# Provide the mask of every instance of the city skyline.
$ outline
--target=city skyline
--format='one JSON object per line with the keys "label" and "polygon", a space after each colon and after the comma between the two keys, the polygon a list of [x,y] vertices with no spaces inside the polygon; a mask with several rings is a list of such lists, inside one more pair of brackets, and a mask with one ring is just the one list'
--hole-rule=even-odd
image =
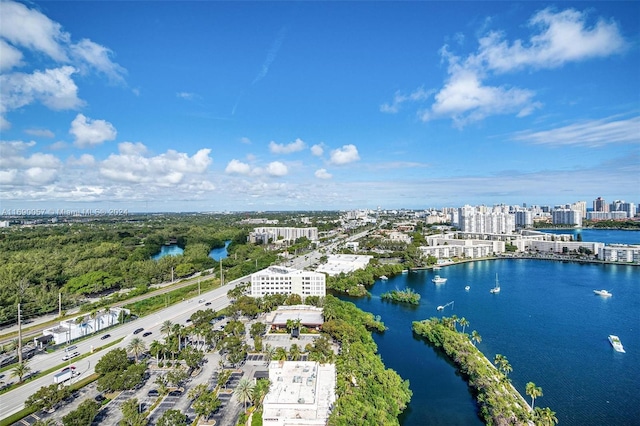
{"label": "city skyline", "polygon": [[0,201],[2,209],[173,211],[347,210],[356,208],[415,209],[503,204],[552,205],[595,200],[640,202],[640,80],[640,4],[636,2],[466,2],[463,8],[454,2],[181,2],[0,2]]}

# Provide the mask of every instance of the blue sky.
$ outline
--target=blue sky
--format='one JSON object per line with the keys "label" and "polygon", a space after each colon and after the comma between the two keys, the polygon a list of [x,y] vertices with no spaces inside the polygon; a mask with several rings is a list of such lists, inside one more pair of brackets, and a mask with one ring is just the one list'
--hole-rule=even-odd
{"label": "blue sky", "polygon": [[632,2],[230,2],[0,2],[0,209],[124,209],[130,212],[161,211],[215,211],[457,207],[466,204],[561,204],[584,200],[590,205],[597,196],[640,203],[640,2]]}

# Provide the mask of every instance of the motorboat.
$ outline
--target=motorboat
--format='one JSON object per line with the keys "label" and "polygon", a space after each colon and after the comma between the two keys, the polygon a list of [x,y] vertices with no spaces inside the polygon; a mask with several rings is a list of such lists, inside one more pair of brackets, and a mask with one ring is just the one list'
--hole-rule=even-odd
{"label": "motorboat", "polygon": [[383,275],[379,277],[381,278],[380,279],[384,281],[388,280],[388,277],[384,275]]}
{"label": "motorboat", "polygon": [[441,284],[446,283],[447,279],[448,278],[444,278],[436,274],[432,280],[433,283],[437,284]]}
{"label": "motorboat", "polygon": [[609,297],[612,296],[612,293],[604,289],[600,290],[594,290],[594,292],[597,296],[598,295],[605,297]]}
{"label": "motorboat", "polygon": [[500,291],[500,287],[498,279],[498,275],[496,273],[496,281],[495,285],[490,291],[490,293],[495,294],[499,293]]}
{"label": "motorboat", "polygon": [[617,352],[625,353],[625,351],[621,342],[618,336],[614,335],[609,335],[608,338],[609,341],[613,347]]}
{"label": "motorboat", "polygon": [[466,285],[464,289],[467,291],[471,290],[470,289],[470,287],[468,284],[467,287]]}

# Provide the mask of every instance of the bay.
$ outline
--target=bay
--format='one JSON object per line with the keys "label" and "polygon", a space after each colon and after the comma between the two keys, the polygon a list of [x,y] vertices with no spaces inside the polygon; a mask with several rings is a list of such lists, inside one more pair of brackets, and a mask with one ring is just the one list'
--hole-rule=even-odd
{"label": "bay", "polygon": [[541,229],[542,232],[556,234],[566,234],[573,235],[573,239],[577,241],[578,235],[582,235],[582,240],[586,242],[601,242],[607,244],[640,244],[640,231],[636,230],[599,229],[585,228],[574,228],[568,229]]}
{"label": "bay", "polygon": [[[413,397],[409,407],[400,419],[403,426],[424,425],[469,425],[482,424],[477,415],[477,407],[464,381],[449,362],[411,333],[411,321],[443,316],[465,317],[469,322],[466,333],[476,330],[483,337],[478,347],[491,362],[497,353],[506,356],[513,368],[510,377],[514,385],[526,399],[525,384],[531,380],[543,389],[543,396],[536,399],[536,406],[549,407],[555,412],[560,425],[637,425],[640,417],[640,268],[631,266],[570,263],[544,260],[503,259],[450,265],[436,272],[449,280],[444,285],[432,284],[433,271],[417,271],[378,282],[371,288],[371,298],[354,299],[346,298],[364,310],[380,316],[389,330],[374,336],[385,365],[410,381]],[[421,294],[420,306],[414,307],[386,302],[379,298],[383,292],[396,289],[410,288]],[[625,354],[615,352],[607,340],[609,334],[617,334],[627,350]],[[613,297],[603,298],[594,294],[593,290],[603,288],[613,292]],[[500,279],[501,293],[492,295],[489,291],[495,284],[496,273]],[[435,309],[450,302],[455,302],[443,311]]]}

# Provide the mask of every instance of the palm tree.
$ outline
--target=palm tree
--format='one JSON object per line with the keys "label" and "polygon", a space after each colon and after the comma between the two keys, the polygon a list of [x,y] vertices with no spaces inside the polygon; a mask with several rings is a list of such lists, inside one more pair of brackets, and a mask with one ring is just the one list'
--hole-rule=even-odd
{"label": "palm tree", "polygon": [[131,340],[127,347],[127,352],[130,352],[134,354],[136,364],[138,361],[138,355],[146,351],[146,346],[144,342],[141,338],[137,337],[136,337]]}
{"label": "palm tree", "polygon": [[557,424],[558,420],[555,414],[557,414],[548,407],[543,408],[545,409],[536,408],[534,414],[534,420],[536,425],[543,426],[553,426]]}
{"label": "palm tree", "polygon": [[75,319],[75,321],[76,325],[80,327],[84,322],[84,317],[80,316]]}
{"label": "palm tree", "polygon": [[161,352],[164,352],[164,345],[155,339],[150,345],[149,350],[151,355],[155,357],[156,359],[156,364],[160,363],[159,362],[159,356]]}
{"label": "palm tree", "polygon": [[482,340],[482,338],[479,333],[475,330],[473,330],[472,333],[471,337],[472,341],[474,344],[475,347],[476,343],[480,343]]}
{"label": "palm tree", "polygon": [[15,366],[11,371],[11,376],[13,377],[17,377],[19,378],[19,382],[22,383],[23,379],[23,377],[27,375],[31,370],[31,369],[27,364],[27,360],[22,360],[24,361],[20,363]]}
{"label": "palm tree", "polygon": [[282,347],[278,347],[275,351],[274,358],[275,359],[279,361],[285,361],[288,359],[288,355],[286,349]]}
{"label": "palm tree", "polygon": [[506,357],[500,354],[497,354],[494,359],[494,365],[495,363],[497,367],[506,377],[512,370],[512,368]]}
{"label": "palm tree", "polygon": [[167,341],[168,340],[172,330],[173,323],[169,320],[165,320],[162,325],[160,330],[162,334],[163,333],[166,333],[165,341]]}
{"label": "palm tree", "polygon": [[458,319],[457,315],[453,314],[451,318],[454,330],[457,331],[457,324],[459,320]]}
{"label": "palm tree", "polygon": [[57,421],[51,418],[46,418],[48,419],[40,419],[33,423],[33,426],[56,426],[58,425]]}
{"label": "palm tree", "polygon": [[94,309],[90,314],[90,316],[93,321],[93,325],[92,332],[95,332],[96,330],[96,321],[98,314],[97,310]]}
{"label": "palm tree", "polygon": [[534,409],[534,403],[536,398],[543,395],[541,387],[537,387],[534,382],[528,382],[526,385],[526,394],[530,396],[531,396],[532,400],[531,408]]}
{"label": "palm tree", "polygon": [[247,408],[246,403],[252,401],[253,397],[254,384],[250,380],[246,378],[242,378],[239,382],[235,390],[235,392],[240,400],[244,403],[244,409],[246,412]]}
{"label": "palm tree", "polygon": [[462,332],[464,334],[466,326],[470,325],[469,324],[469,321],[464,317],[463,317],[459,320],[459,324],[463,327]]}
{"label": "palm tree", "polygon": [[297,361],[300,359],[301,355],[301,351],[300,347],[296,344],[292,344],[289,351],[289,358],[293,361]]}
{"label": "palm tree", "polygon": [[276,349],[270,345],[268,344],[267,344],[264,349],[263,354],[264,352],[264,359],[267,365],[268,365],[275,356],[276,354]]}

